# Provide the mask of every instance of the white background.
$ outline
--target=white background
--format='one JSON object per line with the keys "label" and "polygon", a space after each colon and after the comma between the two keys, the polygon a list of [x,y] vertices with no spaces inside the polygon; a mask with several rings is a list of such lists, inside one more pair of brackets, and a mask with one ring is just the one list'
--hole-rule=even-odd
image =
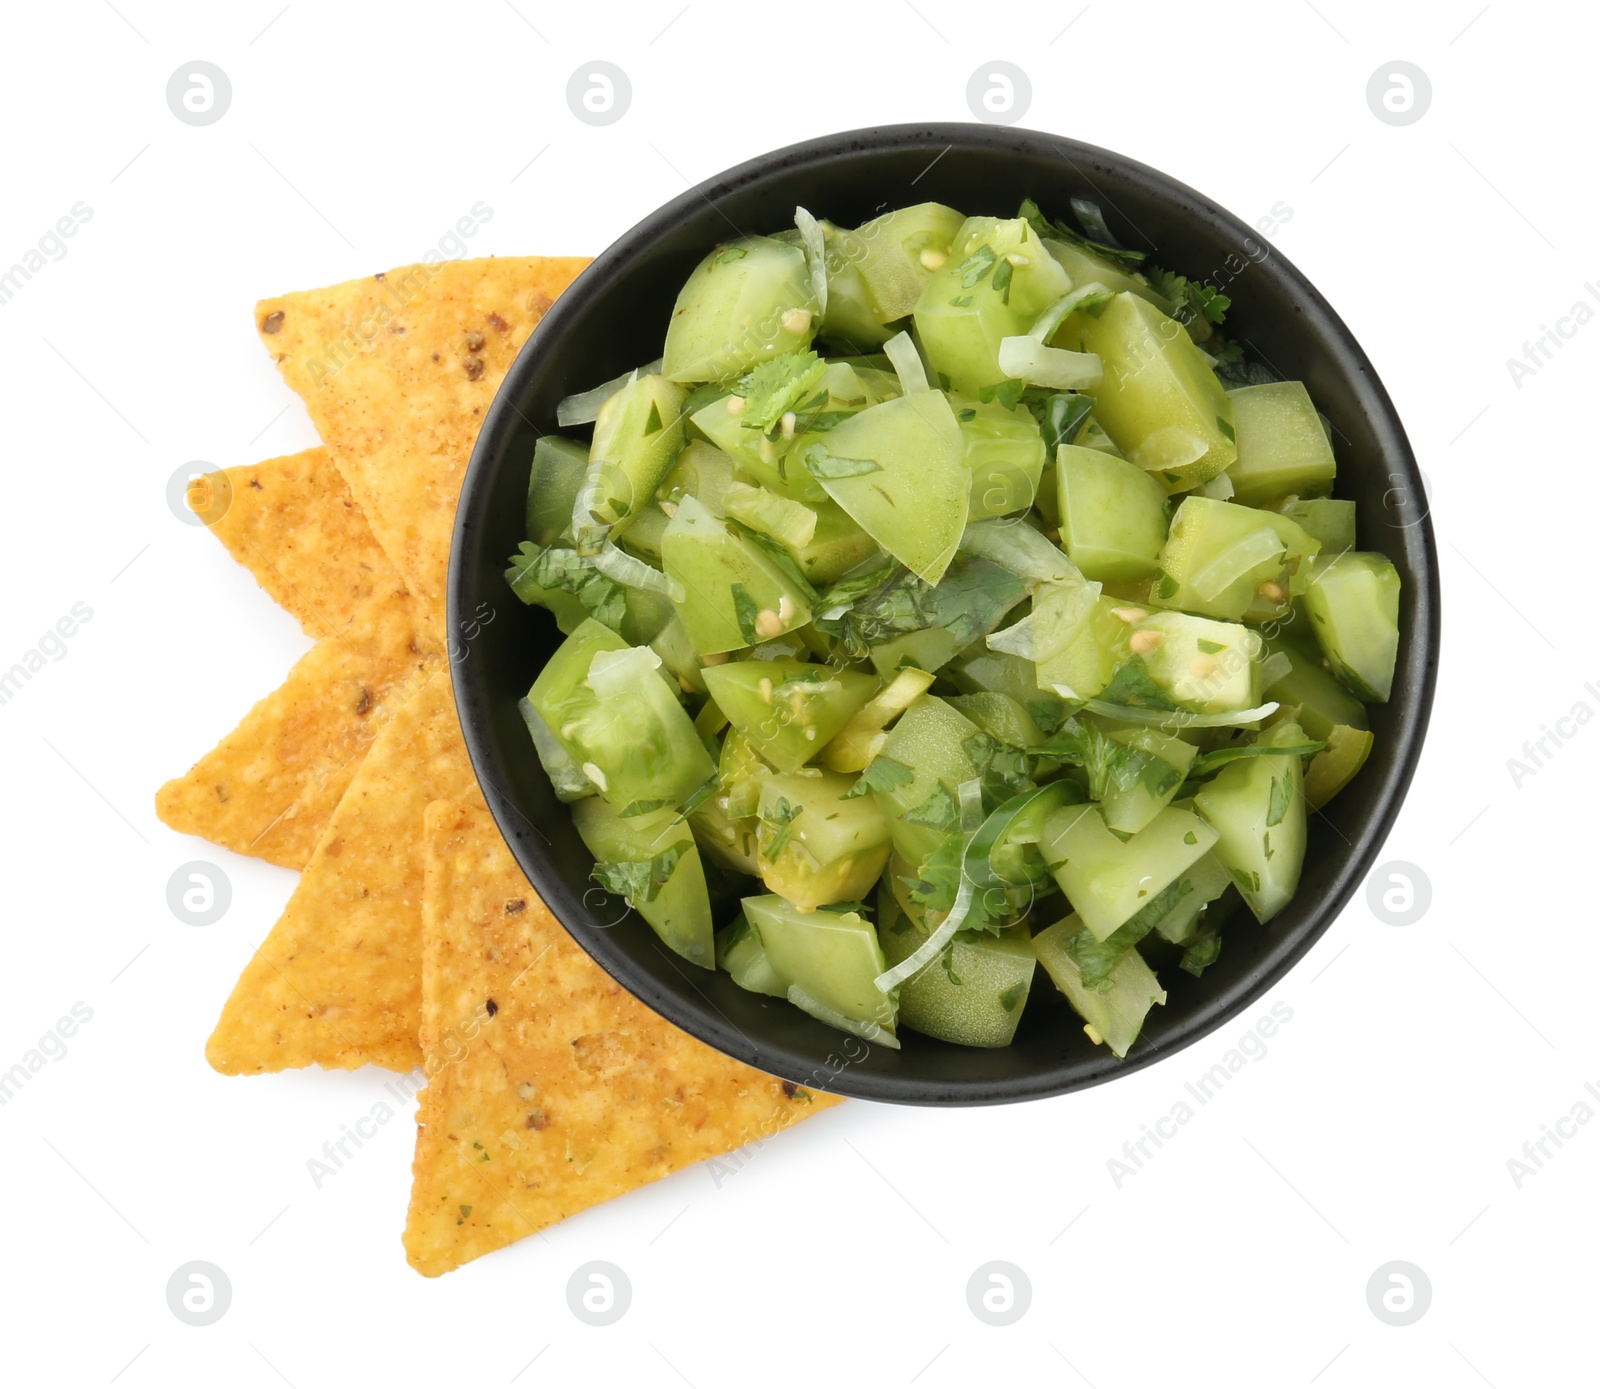
{"label": "white background", "polygon": [[[94,1017],[0,1112],[4,1201],[0,1375],[14,1383],[182,1385],[781,1383],[963,1384],[1036,1370],[1065,1385],[1532,1385],[1588,1377],[1600,1124],[1585,1125],[1518,1189],[1506,1162],[1598,1084],[1591,810],[1600,728],[1590,723],[1518,788],[1506,761],[1579,701],[1600,711],[1592,595],[1593,391],[1600,327],[1586,327],[1519,387],[1506,363],[1600,281],[1591,137],[1597,27],[1574,7],[1362,4],[973,6],[944,0],[823,6],[434,4],[68,2],[6,9],[0,267],[20,257],[80,199],[94,215],[0,312],[4,420],[1,669],[81,600],[94,616],[0,713],[5,916],[0,1071],[17,1061],[79,1000]],[[849,1103],[770,1143],[729,1178],[693,1169],[434,1282],[402,1259],[412,1128],[403,1114],[317,1190],[306,1162],[383,1096],[382,1072],[223,1079],[205,1066],[202,1045],[236,974],[289,895],[294,875],[175,836],[155,822],[151,798],[273,686],[308,643],[212,538],[173,519],[163,488],[182,463],[243,464],[316,441],[251,330],[254,300],[420,259],[480,199],[495,210],[470,253],[595,253],[656,205],[733,162],[831,129],[968,116],[967,79],[994,58],[1021,64],[1034,88],[1024,123],[1126,152],[1202,189],[1249,221],[1288,204],[1274,243],[1322,289],[1374,358],[1430,475],[1445,594],[1445,654],[1433,727],[1417,780],[1383,857],[1416,865],[1432,881],[1432,906],[1414,926],[1385,926],[1361,896],[1260,1009],[1187,1052],[1098,1091],[1012,1108],[937,1113]],[[1256,1059],[1119,1188],[1107,1166],[1278,1000],[1293,1013]],[[221,863],[235,892],[223,921],[197,930],[168,912],[168,876],[196,857]],[[181,125],[164,102],[169,74],[199,57],[231,76],[232,108],[206,129]],[[567,1310],[567,1278],[593,1258],[626,1270],[633,1305],[615,1326],[590,1328]],[[604,129],[580,124],[565,104],[568,75],[600,58],[632,78],[631,110]],[[194,1329],[167,1310],[168,1276],[197,1258],[225,1269],[234,1298],[219,1323]],[[1033,1288],[1029,1314],[999,1329],[968,1312],[968,1276],[990,1259],[1016,1264]],[[1397,129],[1368,110],[1368,77],[1395,58],[1419,65],[1433,82],[1427,115]],[[1421,1321],[1396,1329],[1368,1310],[1367,1279],[1392,1259],[1424,1269],[1433,1303]]]}

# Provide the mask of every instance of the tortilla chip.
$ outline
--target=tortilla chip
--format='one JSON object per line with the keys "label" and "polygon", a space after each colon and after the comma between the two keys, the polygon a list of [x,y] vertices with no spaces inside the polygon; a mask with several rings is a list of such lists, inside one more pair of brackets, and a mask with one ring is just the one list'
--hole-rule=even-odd
{"label": "tortilla chip", "polygon": [[207,1045],[207,1060],[225,1074],[258,1073],[311,1065],[350,1070],[369,1063],[409,1071],[420,1062],[423,854],[423,817],[426,804],[440,797],[481,804],[455,714],[447,668],[439,663],[371,746],[322,835],[283,914],[244,970]]}
{"label": "tortilla chip", "polygon": [[229,506],[208,528],[278,604],[297,618],[308,635],[319,638],[345,630],[362,605],[403,585],[397,571],[382,550],[326,449],[319,447],[249,466],[225,469]]}
{"label": "tortilla chip", "polygon": [[421,1095],[413,1190],[404,1241],[410,1264],[432,1277],[688,1165],[756,1141],[837,1101],[833,1097],[798,1089],[715,1052],[658,1017],[615,982],[577,945],[535,895],[485,809],[436,802],[427,808],[422,1047],[429,1081]]}
{"label": "tortilla chip", "polygon": [[305,399],[310,416],[379,542],[422,605],[423,619],[437,635],[444,634],[446,576],[459,489],[482,419],[518,350],[553,300],[588,263],[586,258],[501,258],[423,263],[331,287],[260,301],[256,315],[257,328],[289,384]]}
{"label": "tortilla chip", "polygon": [[441,662],[417,629],[409,596],[397,583],[388,592],[369,600],[336,636],[325,637],[295,665],[282,686],[254,706],[234,730],[186,774],[165,784],[156,795],[156,815],[170,828],[285,867],[303,869],[370,746],[395,713],[433,674]]}

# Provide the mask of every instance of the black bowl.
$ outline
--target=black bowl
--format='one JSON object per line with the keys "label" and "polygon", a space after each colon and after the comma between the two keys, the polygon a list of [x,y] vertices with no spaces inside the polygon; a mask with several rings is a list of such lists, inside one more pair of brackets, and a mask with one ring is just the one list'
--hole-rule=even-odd
{"label": "black bowl", "polygon": [[[1416,768],[1432,700],[1439,638],[1437,561],[1420,476],[1400,421],[1363,350],[1315,288],[1252,228],[1190,188],[1123,156],[1043,133],[955,123],[855,131],[798,144],[741,165],[673,199],[619,239],[559,298],[514,364],[484,423],[461,493],[449,583],[449,618],[458,639],[455,695],[468,748],[488,803],[521,865],[557,917],[618,982],[671,1022],[728,1055],[795,1083],[874,1100],[932,1104],[999,1103],[1059,1094],[1127,1074],[1203,1037],[1261,998],[1321,936],[1373,864]],[[590,882],[591,859],[540,767],[516,705],[561,638],[549,614],[517,604],[503,580],[507,561],[521,539],[533,442],[554,427],[557,401],[659,356],[675,294],[706,250],[736,232],[771,232],[790,225],[796,205],[846,226],[893,207],[936,199],[970,214],[1013,215],[1025,195],[1062,217],[1074,195],[1096,200],[1122,244],[1158,252],[1161,265],[1218,286],[1234,300],[1227,327],[1281,376],[1302,380],[1332,423],[1340,466],[1337,494],[1356,499],[1362,545],[1388,554],[1403,577],[1400,654],[1391,702],[1371,710],[1376,744],[1367,766],[1323,815],[1313,815],[1303,881],[1293,903],[1264,929],[1244,915],[1224,931],[1222,957],[1199,980],[1169,966],[1160,972],[1169,994],[1124,1062],[1088,1042],[1076,1017],[1041,973],[1013,1046],[992,1050],[962,1048],[905,1031],[902,1051],[866,1046],[780,1001],[742,991],[726,974],[697,970],[666,949],[637,914],[622,911]]]}

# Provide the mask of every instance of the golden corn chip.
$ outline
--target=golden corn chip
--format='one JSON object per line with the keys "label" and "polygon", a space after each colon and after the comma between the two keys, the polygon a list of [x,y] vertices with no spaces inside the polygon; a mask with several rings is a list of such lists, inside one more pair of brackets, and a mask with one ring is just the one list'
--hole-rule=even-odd
{"label": "golden corn chip", "polygon": [[581,1211],[685,1167],[761,1139],[837,1101],[831,1096],[796,1088],[719,1054],[661,1019],[615,982],[577,945],[535,895],[484,807],[435,802],[427,807],[422,1049],[428,1082],[422,1093],[411,1202],[404,1239],[410,1264],[428,1277],[441,1274]]}
{"label": "golden corn chip", "polygon": [[319,447],[252,465],[223,470],[227,507],[207,527],[275,601],[298,619],[309,636],[321,637],[344,631],[365,602],[403,586],[396,569],[382,550],[326,449]]}
{"label": "golden corn chip", "polygon": [[289,384],[303,397],[315,425],[379,542],[420,602],[423,621],[437,634],[443,635],[446,576],[458,495],[465,469],[485,414],[509,366],[546,309],[587,263],[586,258],[498,258],[417,264],[331,287],[264,300],[257,305],[256,326]]}
{"label": "golden corn chip", "polygon": [[370,1063],[405,1071],[421,1061],[420,1041],[424,809],[439,797],[481,804],[454,710],[447,665],[435,660],[375,740],[334,812],[283,914],[242,972],[206,1048],[211,1066],[227,1074],[258,1073],[311,1065],[349,1070]]}
{"label": "golden corn chip", "polygon": [[410,597],[392,576],[390,590],[368,599],[350,619],[341,620],[339,634],[325,637],[295,665],[281,687],[256,704],[220,743],[183,776],[168,782],[156,793],[156,814],[168,827],[289,868],[304,868],[367,750],[394,712],[440,666],[440,653],[430,650],[415,624]]}

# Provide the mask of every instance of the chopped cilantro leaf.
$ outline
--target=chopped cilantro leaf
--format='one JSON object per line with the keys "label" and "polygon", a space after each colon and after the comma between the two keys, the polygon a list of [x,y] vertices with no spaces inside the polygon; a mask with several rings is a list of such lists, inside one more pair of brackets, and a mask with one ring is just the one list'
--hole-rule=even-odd
{"label": "chopped cilantro leaf", "polygon": [[1271,784],[1266,824],[1270,827],[1276,826],[1282,823],[1288,811],[1292,795],[1292,788],[1288,777],[1274,777]]}
{"label": "chopped cilantro leaf", "polygon": [[819,480],[827,480],[861,476],[880,471],[882,466],[875,460],[840,457],[829,452],[820,444],[813,444],[806,451],[803,461],[808,471]]}
{"label": "chopped cilantro leaf", "polygon": [[1231,306],[1231,300],[1210,286],[1152,265],[1147,268],[1146,273],[1152,287],[1161,295],[1175,304],[1179,321],[1186,322],[1198,315],[1213,324],[1222,324],[1227,311]]}
{"label": "chopped cilantro leaf", "polygon": [[575,549],[554,547],[543,549],[525,540],[511,559],[506,578],[519,598],[526,603],[540,602],[541,591],[562,591],[575,596],[591,616],[614,631],[619,631],[625,612],[625,591],[621,585],[595,568],[593,559],[579,555]]}
{"label": "chopped cilantro leaf", "polygon": [[759,640],[755,625],[759,612],[759,605],[742,583],[735,582],[730,585],[737,623],[742,635],[748,645],[753,645]]}
{"label": "chopped cilantro leaf", "polygon": [[849,791],[844,794],[845,799],[861,796],[871,792],[892,790],[897,787],[911,784],[915,779],[915,773],[908,765],[882,755],[875,757]]}
{"label": "chopped cilantro leaf", "polygon": [[804,806],[791,804],[786,797],[779,796],[773,806],[762,814],[763,821],[774,828],[776,832],[771,843],[763,853],[763,857],[769,862],[776,862],[791,838],[792,832],[792,822],[804,811]]}
{"label": "chopped cilantro leaf", "polygon": [[1098,697],[1105,702],[1131,707],[1165,711],[1176,709],[1175,705],[1166,693],[1153,679],[1143,658],[1135,655],[1119,667]]}
{"label": "chopped cilantro leaf", "polygon": [[779,423],[785,413],[793,409],[808,396],[824,373],[826,365],[814,351],[789,352],[760,363],[739,380],[738,390],[746,402],[739,423],[752,429],[765,430]]}
{"label": "chopped cilantro leaf", "polygon": [[955,795],[941,782],[922,803],[904,812],[900,818],[907,822],[944,829],[954,829],[960,825],[960,805]]}
{"label": "chopped cilantro leaf", "polygon": [[595,881],[609,892],[625,897],[635,906],[652,901],[672,875],[679,861],[691,846],[690,841],[679,841],[650,859],[638,861],[597,863],[592,874]]}
{"label": "chopped cilantro leaf", "polygon": [[973,288],[988,276],[999,260],[993,249],[986,245],[982,245],[956,268],[962,287],[968,289]]}
{"label": "chopped cilantro leaf", "polygon": [[1007,410],[1015,409],[1021,399],[1026,388],[1026,382],[1013,378],[988,386],[981,387],[978,394],[981,403],[989,403],[997,400]]}

